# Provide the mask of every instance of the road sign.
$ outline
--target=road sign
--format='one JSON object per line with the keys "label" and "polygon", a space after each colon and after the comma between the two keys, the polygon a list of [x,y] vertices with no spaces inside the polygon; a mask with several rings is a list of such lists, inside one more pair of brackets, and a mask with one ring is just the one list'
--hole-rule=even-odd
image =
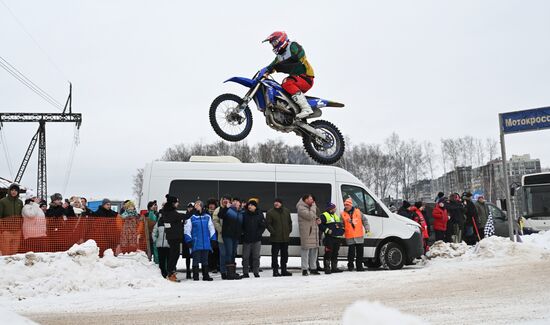
{"label": "road sign", "polygon": [[505,134],[539,130],[544,129],[550,129],[550,107],[544,107],[533,109],[504,113],[499,114],[500,139],[501,147],[502,161],[504,176],[508,218],[509,230],[509,235],[511,240],[514,241],[514,229],[513,224],[515,221],[514,211],[512,211],[512,203],[509,184],[509,175],[506,155]]}
{"label": "road sign", "polygon": [[505,134],[537,130],[550,128],[550,107],[544,107],[533,109],[504,113],[499,114],[501,120],[502,130]]}

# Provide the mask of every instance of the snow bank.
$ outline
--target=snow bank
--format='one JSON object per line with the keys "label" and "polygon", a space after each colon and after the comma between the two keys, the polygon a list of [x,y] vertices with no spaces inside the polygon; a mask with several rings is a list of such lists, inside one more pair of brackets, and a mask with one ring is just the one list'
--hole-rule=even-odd
{"label": "snow bank", "polygon": [[453,258],[461,256],[465,254],[468,250],[468,246],[464,242],[460,243],[448,243],[441,241],[436,241],[430,248],[426,255],[427,258],[430,259],[441,257],[442,258]]}
{"label": "snow bank", "polygon": [[512,242],[507,238],[495,236],[489,237],[481,240],[477,246],[468,246],[463,242],[459,244],[453,243],[447,243],[440,241],[435,242],[426,254],[426,259],[458,259],[463,261],[484,259],[497,258],[513,258],[517,257],[522,258],[547,258],[550,253],[544,249],[550,249],[550,233],[546,234],[536,234],[522,237],[524,243]]}
{"label": "snow bank", "polygon": [[547,232],[542,232],[540,233],[522,236],[521,238],[523,242],[549,250],[550,250],[550,231],[545,231]]}
{"label": "snow bank", "polygon": [[103,258],[99,258],[99,249],[92,239],[80,245],[75,245],[65,252],[53,253],[29,253],[3,257],[0,258],[0,269],[2,269],[2,276],[0,280],[0,296],[15,298],[20,300],[32,297],[41,296],[61,295],[66,293],[88,291],[99,289],[140,288],[166,285],[166,281],[159,276],[159,272],[155,264],[149,261],[143,252],[130,253],[114,257],[112,250],[105,251]]}
{"label": "snow bank", "polygon": [[2,320],[2,324],[19,325],[29,325],[38,324],[26,318],[15,313],[0,307],[0,319]]}
{"label": "snow bank", "polygon": [[395,324],[404,325],[415,325],[428,324],[417,317],[403,313],[398,310],[383,305],[377,302],[357,301],[346,309],[344,313],[343,320],[343,325],[361,325],[368,324],[391,325]]}

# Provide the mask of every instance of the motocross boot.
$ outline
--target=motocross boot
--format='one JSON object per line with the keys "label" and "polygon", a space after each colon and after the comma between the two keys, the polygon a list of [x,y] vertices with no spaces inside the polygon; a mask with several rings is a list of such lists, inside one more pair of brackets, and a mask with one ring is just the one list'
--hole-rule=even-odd
{"label": "motocross boot", "polygon": [[296,118],[301,119],[303,119],[307,117],[312,114],[313,114],[313,111],[308,102],[305,96],[302,92],[297,92],[296,94],[292,95],[292,98],[295,103],[299,105],[300,111],[296,116]]}

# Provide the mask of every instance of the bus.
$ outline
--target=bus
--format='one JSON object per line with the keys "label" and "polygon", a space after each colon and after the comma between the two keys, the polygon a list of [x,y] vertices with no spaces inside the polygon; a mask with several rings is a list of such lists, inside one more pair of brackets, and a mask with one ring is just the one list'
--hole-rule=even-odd
{"label": "bus", "polygon": [[[259,199],[259,209],[264,213],[272,207],[274,198],[280,198],[291,212],[293,227],[290,235],[289,256],[300,256],[300,241],[296,209],[296,204],[304,194],[313,194],[322,210],[328,201],[335,203],[339,212],[343,210],[344,199],[351,198],[355,206],[363,212],[369,221],[371,232],[365,238],[365,247],[364,254],[366,266],[372,268],[400,269],[423,254],[422,240],[419,225],[413,221],[391,212],[379,198],[375,195],[357,178],[343,169],[331,166],[305,165],[293,165],[254,163],[199,161],[193,159],[188,162],[171,162],[155,161],[146,165],[144,172],[144,181],[140,208],[145,209],[148,201],[157,200],[160,207],[166,193],[178,197],[185,207],[187,202],[192,202],[198,199],[205,201],[210,198],[218,198],[225,194],[247,199],[252,197]],[[261,255],[271,255],[268,230],[262,236]],[[342,258],[347,255],[347,247],[342,247],[339,252]]]}
{"label": "bus", "polygon": [[525,218],[524,231],[529,232],[533,232],[546,231],[550,230],[550,172],[523,175],[521,184],[522,188],[523,196],[522,202],[523,210],[522,216]]}

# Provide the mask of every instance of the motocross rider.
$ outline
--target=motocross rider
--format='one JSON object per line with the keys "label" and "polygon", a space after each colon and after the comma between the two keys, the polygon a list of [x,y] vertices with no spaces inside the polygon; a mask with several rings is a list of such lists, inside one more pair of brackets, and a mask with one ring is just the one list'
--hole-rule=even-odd
{"label": "motocross rider", "polygon": [[281,85],[284,90],[291,95],[293,100],[299,107],[300,111],[295,117],[299,119],[303,119],[314,113],[308,102],[304,94],[313,86],[314,78],[314,72],[306,57],[305,52],[301,45],[294,41],[290,41],[286,33],[281,31],[275,31],[262,42],[270,42],[276,55],[275,59],[267,68],[267,74],[275,72],[281,72],[290,75],[282,81]]}

